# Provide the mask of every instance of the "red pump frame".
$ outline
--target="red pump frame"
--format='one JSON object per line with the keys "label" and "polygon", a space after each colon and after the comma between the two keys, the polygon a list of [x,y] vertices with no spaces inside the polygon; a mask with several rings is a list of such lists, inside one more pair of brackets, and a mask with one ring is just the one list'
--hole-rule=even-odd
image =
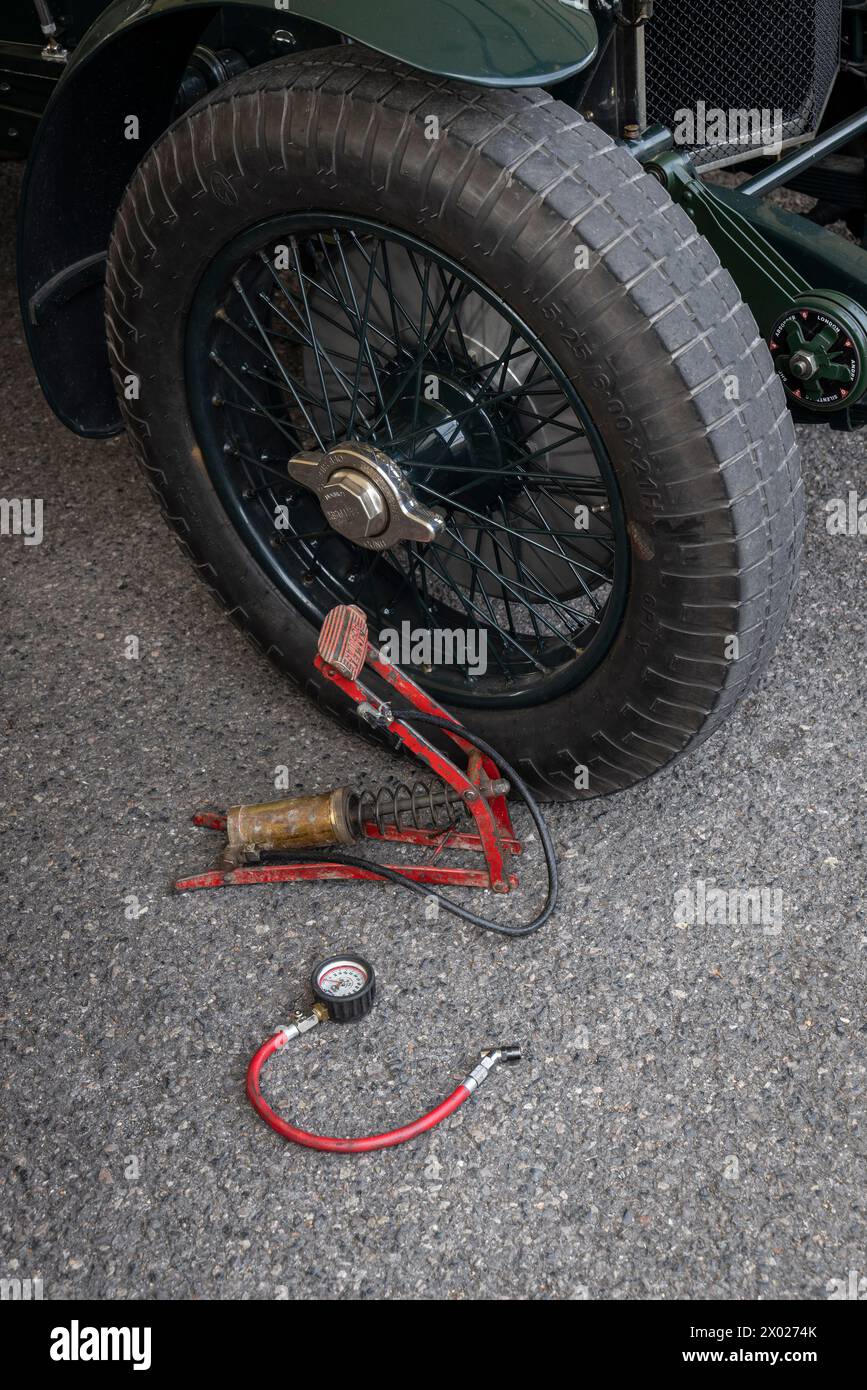
{"label": "red pump frame", "polygon": [[[386,828],[381,832],[372,822],[364,824],[367,838],[409,843],[434,850],[430,861],[421,864],[388,866],[416,882],[489,889],[504,894],[518,886],[518,877],[507,870],[508,855],[521,853],[522,847],[514,832],[505,797],[502,793],[487,799],[480,790],[483,778],[496,782],[500,775],[495,763],[461,736],[462,724],[422,690],[411,678],[388,662],[368,641],[363,663],[415,708],[451,721],[455,728],[446,734],[467,757],[466,771],[393,713],[389,706],[355,677],[344,674],[318,653],[313,663],[323,676],[339,687],[371,721],[397,737],[405,747],[430,768],[435,775],[462,796],[475,821],[476,833],[459,832],[452,827],[436,830]],[[334,862],[312,862],[306,861],[219,868],[177,880],[175,887],[180,892],[204,888],[331,879],[385,881],[372,862],[369,870]],[[436,861],[447,847],[484,854],[485,870],[443,865]],[[195,825],[218,830],[225,830],[225,816],[203,811],[192,817]]]}

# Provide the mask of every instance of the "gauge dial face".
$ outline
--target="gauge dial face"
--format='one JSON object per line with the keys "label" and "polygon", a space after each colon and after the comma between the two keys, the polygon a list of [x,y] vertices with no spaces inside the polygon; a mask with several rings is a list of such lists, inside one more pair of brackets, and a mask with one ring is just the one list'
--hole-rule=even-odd
{"label": "gauge dial face", "polygon": [[359,993],[366,985],[369,979],[367,970],[360,962],[347,958],[326,962],[316,975],[316,985],[324,996],[337,999],[349,998]]}

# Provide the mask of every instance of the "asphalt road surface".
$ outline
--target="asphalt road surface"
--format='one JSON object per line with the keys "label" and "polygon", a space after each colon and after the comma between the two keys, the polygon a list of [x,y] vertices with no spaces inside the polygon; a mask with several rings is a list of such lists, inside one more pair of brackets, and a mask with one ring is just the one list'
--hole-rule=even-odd
{"label": "asphalt road surface", "polygon": [[[150,1298],[827,1298],[831,1281],[867,1278],[865,1152],[865,592],[867,537],[828,535],[826,503],[867,489],[864,436],[801,431],[809,512],[804,576],[792,619],[763,685],[696,755],[631,794],[549,813],[564,877],[562,909],[536,937],[514,942],[483,934],[390,886],[308,885],[171,896],[173,872],[210,864],[212,838],[188,825],[194,807],[273,796],[274,768],[285,763],[298,790],[377,780],[395,771],[391,758],[338,729],[284,682],[219,613],[172,542],[121,439],[87,443],[64,431],[41,397],[24,343],[14,286],[13,218],[19,171],[0,165],[0,495],[44,499],[43,543],[0,535],[3,736],[0,787],[4,1022],[0,1277],[42,1278],[45,1297]],[[327,1156],[286,1145],[255,1116],[244,1096],[245,1063],[256,1046],[307,994],[308,971],[319,957],[352,946],[378,967],[380,1000],[364,1025],[323,1028],[272,1062],[266,1089],[287,1115],[327,1133],[365,1132],[406,1121],[453,1089],[487,1044],[522,1039],[527,1059],[494,1075],[474,1102],[428,1137],[376,1156]],[[688,921],[677,891],[767,889],[765,923]],[[539,903],[539,875],[527,866],[527,892],[495,907],[513,920]],[[139,659],[126,657],[128,636],[139,638]]]}

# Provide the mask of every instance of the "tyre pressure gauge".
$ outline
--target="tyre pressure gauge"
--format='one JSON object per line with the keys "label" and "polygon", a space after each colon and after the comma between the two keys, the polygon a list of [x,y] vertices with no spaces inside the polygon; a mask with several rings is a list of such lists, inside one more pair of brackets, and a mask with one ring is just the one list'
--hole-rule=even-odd
{"label": "tyre pressure gauge", "polygon": [[345,954],[323,960],[314,968],[311,979],[312,989],[317,1002],[325,1006],[331,1019],[339,1022],[359,1020],[371,1010],[375,995],[375,979],[373,967],[361,957]]}

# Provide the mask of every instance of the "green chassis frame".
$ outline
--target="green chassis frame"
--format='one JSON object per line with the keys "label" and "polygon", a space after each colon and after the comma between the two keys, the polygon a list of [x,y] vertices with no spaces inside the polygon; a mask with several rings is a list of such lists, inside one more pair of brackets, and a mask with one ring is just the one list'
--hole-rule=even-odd
{"label": "green chassis frame", "polygon": [[[867,129],[867,110],[823,135],[807,148],[798,150],[735,190],[709,184],[700,179],[687,156],[672,149],[673,135],[663,127],[652,127],[638,140],[625,142],[642,164],[662,182],[676,203],[681,205],[714,248],[753,313],[763,336],[769,339],[776,321],[795,301],[809,303],[817,296],[845,297],[854,316],[851,327],[864,362],[867,358],[867,250],[799,215],[762,202],[762,194],[782,185],[786,180]],[[796,417],[801,423],[828,423],[841,430],[867,425],[867,394],[860,404],[823,414],[788,401]]]}

